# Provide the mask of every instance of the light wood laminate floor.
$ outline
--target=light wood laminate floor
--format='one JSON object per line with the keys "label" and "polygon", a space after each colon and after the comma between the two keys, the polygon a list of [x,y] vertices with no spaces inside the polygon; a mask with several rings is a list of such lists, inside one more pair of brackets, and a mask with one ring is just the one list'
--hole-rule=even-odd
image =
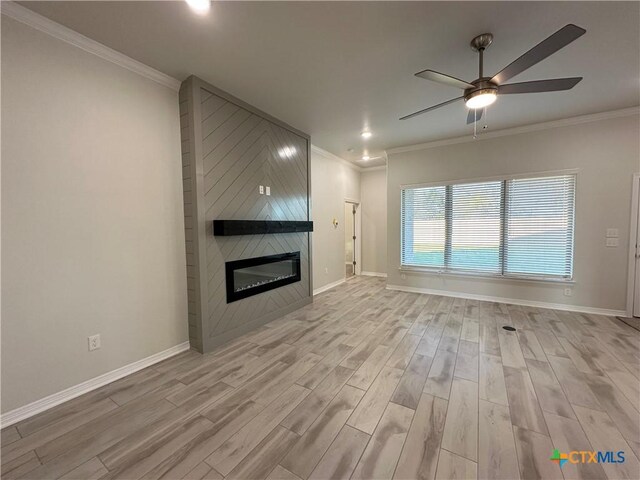
{"label": "light wood laminate floor", "polygon": [[[183,479],[323,479],[327,478],[384,479],[481,478],[485,479],[640,478],[640,412],[640,333],[610,317],[385,290],[383,279],[358,277],[316,297],[314,303],[241,338],[211,354],[184,353],[66,403],[2,431],[2,479]],[[566,464],[561,468],[550,460],[554,447],[565,453],[572,450],[625,451],[624,464]],[[503,331],[502,325],[513,325],[517,332]]]}

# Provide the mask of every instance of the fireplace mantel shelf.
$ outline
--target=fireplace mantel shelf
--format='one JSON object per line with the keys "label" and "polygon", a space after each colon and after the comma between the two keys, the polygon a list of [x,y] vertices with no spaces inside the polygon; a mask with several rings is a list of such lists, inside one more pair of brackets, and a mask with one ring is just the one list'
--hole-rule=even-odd
{"label": "fireplace mantel shelf", "polygon": [[271,220],[213,220],[213,232],[214,236],[253,235],[264,234],[290,233],[295,232],[313,232],[313,221],[293,221]]}

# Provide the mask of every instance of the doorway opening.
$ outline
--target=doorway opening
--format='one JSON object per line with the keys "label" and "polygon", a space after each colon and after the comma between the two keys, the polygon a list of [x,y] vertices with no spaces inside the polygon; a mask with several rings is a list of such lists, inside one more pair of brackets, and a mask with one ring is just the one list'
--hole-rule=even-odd
{"label": "doorway opening", "polygon": [[640,320],[640,225],[640,174],[633,175],[632,204],[632,216],[630,225],[631,229],[630,234],[629,269],[627,303],[627,317],[636,317],[636,320]]}
{"label": "doorway opening", "polygon": [[345,277],[348,278],[359,274],[360,267],[359,260],[360,256],[359,219],[359,204],[355,202],[346,200],[344,204],[344,221],[345,269]]}

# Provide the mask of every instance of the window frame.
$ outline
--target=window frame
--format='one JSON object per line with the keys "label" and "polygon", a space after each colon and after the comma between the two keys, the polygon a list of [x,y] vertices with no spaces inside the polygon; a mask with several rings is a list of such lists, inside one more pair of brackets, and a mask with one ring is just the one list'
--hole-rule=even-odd
{"label": "window frame", "polygon": [[[577,212],[577,195],[579,176],[579,169],[560,170],[496,176],[443,181],[413,184],[400,184],[400,249],[399,270],[411,274],[433,274],[458,277],[477,277],[491,279],[499,279],[551,283],[574,284],[575,270],[575,228]],[[503,181],[501,204],[501,231],[499,251],[500,265],[500,273],[483,272],[471,269],[451,269],[446,266],[438,267],[411,265],[403,265],[402,256],[404,241],[404,230],[402,222],[404,205],[402,199],[403,191],[413,189],[437,187],[449,187],[455,185]],[[517,274],[505,272],[504,263],[504,255],[507,215],[506,209],[507,181],[521,179],[532,179],[550,177],[565,176],[574,175],[573,210],[572,220],[571,265],[571,276],[565,277],[554,275],[530,274]],[[445,230],[449,230],[450,226],[445,217]],[[445,235],[445,244],[452,239],[447,239],[448,231]]]}

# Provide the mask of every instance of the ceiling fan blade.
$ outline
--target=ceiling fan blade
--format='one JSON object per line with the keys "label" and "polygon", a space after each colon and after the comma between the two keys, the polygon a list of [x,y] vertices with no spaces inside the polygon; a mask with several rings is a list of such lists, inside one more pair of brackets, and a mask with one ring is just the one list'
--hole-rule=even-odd
{"label": "ceiling fan blade", "polygon": [[462,89],[473,88],[474,85],[454,77],[438,72],[431,70],[423,70],[423,71],[416,73],[415,76],[436,82],[449,86]]}
{"label": "ceiling fan blade", "polygon": [[482,109],[469,109],[467,117],[467,124],[471,124],[481,119],[485,109],[481,108]]}
{"label": "ceiling fan blade", "polygon": [[568,24],[534,47],[510,64],[492,78],[491,81],[499,85],[503,83],[551,55],[575,40],[584,34],[587,30],[572,24]]}
{"label": "ceiling fan blade", "polygon": [[426,108],[405,116],[401,117],[400,120],[405,120],[428,112],[434,110],[438,108],[455,102],[459,100],[463,99],[463,97],[458,97],[453,99],[452,99],[442,103]]}
{"label": "ceiling fan blade", "polygon": [[583,79],[580,77],[573,77],[571,78],[565,78],[542,80],[502,85],[498,89],[499,94],[512,94],[531,93],[548,92],[568,90],[572,88]]}

